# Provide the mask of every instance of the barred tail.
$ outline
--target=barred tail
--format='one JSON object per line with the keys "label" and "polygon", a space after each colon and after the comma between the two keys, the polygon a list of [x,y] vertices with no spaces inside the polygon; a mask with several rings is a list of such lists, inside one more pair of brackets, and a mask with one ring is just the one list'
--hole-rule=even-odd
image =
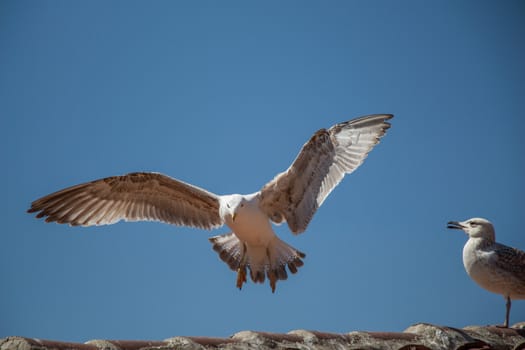
{"label": "barred tail", "polygon": [[273,240],[266,246],[252,246],[240,241],[234,233],[221,235],[212,237],[208,240],[213,244],[213,248],[219,255],[222,260],[233,270],[238,272],[237,287],[241,288],[246,279],[246,267],[248,267],[252,281],[256,283],[264,283],[266,277],[268,277],[273,293],[275,290],[277,280],[286,280],[288,276],[286,266],[291,273],[295,274],[304,263],[301,259],[305,258],[305,254],[292,247],[275,236]]}

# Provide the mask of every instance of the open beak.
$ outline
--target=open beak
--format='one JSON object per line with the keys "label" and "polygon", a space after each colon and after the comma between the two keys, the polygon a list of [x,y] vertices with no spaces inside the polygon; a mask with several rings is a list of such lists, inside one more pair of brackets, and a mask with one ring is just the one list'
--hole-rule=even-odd
{"label": "open beak", "polygon": [[465,228],[460,222],[454,221],[449,221],[447,224],[447,228],[450,229],[458,229],[463,230]]}

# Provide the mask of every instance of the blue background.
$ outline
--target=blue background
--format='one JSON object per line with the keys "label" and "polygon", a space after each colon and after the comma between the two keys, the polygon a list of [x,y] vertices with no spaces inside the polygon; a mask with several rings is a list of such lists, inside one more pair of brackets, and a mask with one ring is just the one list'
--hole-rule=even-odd
{"label": "blue background", "polygon": [[[341,333],[356,330],[401,331],[413,323],[426,322],[457,327],[502,323],[504,315],[504,298],[479,288],[464,272],[461,254],[466,235],[445,229],[447,221],[482,216],[494,222],[499,242],[524,249],[525,107],[525,3],[521,1],[271,1],[257,2],[235,1],[1,1],[0,6],[0,88],[2,191],[0,250],[0,337],[11,335],[78,341],[93,339],[162,339],[178,335],[228,336],[242,330],[285,332],[299,328]],[[227,232],[226,228],[211,232],[157,223],[121,223],[110,226],[83,228],[43,223],[25,212],[32,200],[70,185],[134,171],[158,171],[220,194],[254,192],[290,165],[303,144],[317,130],[363,114],[395,113],[391,129],[360,169],[343,180],[318,211],[305,234],[292,236],[285,225],[275,228],[282,239],[306,253],[305,266],[271,293],[269,286],[249,283],[240,291],[235,288],[235,276],[211,249],[208,236]],[[525,301],[514,301],[510,322],[525,321]]]}

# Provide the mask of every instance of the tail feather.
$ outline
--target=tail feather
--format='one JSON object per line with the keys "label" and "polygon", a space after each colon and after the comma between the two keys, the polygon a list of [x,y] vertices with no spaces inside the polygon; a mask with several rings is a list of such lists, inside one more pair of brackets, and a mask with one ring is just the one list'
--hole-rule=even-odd
{"label": "tail feather", "polygon": [[213,245],[213,249],[218,253],[220,257],[232,270],[237,271],[240,265],[241,259],[245,248],[233,233],[228,234],[220,235],[209,238],[210,241]]}
{"label": "tail feather", "polygon": [[[302,258],[305,258],[305,254],[292,247],[277,237],[272,240],[268,246],[251,246],[240,241],[235,234],[231,233],[212,237],[208,240],[213,244],[213,249],[218,253],[220,258],[233,270],[239,273],[243,273],[248,266],[251,280],[256,283],[264,283],[266,276],[269,280],[272,291],[274,291],[277,280],[286,280],[288,277],[286,266],[292,274],[298,273],[298,268],[304,265]],[[242,283],[237,286],[242,287]]]}

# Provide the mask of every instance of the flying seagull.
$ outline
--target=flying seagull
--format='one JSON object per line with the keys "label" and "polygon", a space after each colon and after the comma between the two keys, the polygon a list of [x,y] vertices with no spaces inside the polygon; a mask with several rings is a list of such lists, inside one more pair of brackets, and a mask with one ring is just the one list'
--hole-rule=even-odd
{"label": "flying seagull", "polygon": [[304,254],[278,238],[272,228],[271,222],[278,224],[286,222],[294,235],[304,232],[316,211],[345,175],[357,169],[390,126],[387,121],[393,117],[390,113],[364,116],[317,131],[303,147],[290,167],[265,185],[257,192],[250,194],[217,195],[195,186],[159,173],[141,172],[105,178],[63,189],[32,202],[28,213],[37,213],[36,218],[46,217],[45,221],[85,226],[113,224],[121,220],[130,221],[159,221],[171,224],[206,229],[216,229],[226,224],[233,232],[209,238],[213,248],[230,268],[237,273],[236,285],[240,290],[246,280],[247,268],[254,283],[264,283],[266,276],[274,293],[277,281],[287,279],[286,265],[291,273],[295,273],[303,264]]}
{"label": "flying seagull", "polygon": [[468,275],[483,288],[494,293],[503,295],[506,300],[506,315],[503,327],[508,327],[511,304],[511,299],[525,299],[525,252],[518,249],[506,246],[495,241],[495,231],[491,222],[482,218],[472,218],[462,222],[450,221],[447,226],[450,229],[459,229],[464,231],[469,237],[469,238],[463,249],[463,262]]}

